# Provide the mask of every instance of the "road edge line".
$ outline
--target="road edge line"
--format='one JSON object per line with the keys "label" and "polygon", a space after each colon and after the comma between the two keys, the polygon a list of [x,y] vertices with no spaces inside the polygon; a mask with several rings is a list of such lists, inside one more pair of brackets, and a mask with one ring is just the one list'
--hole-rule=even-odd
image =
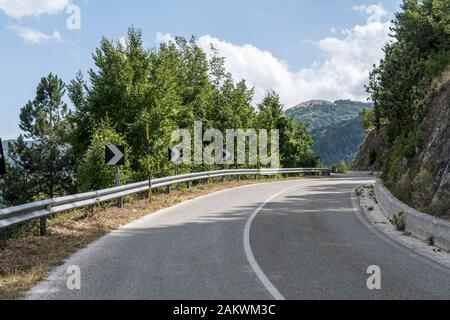
{"label": "road edge line", "polygon": [[290,187],[272,196],[262,203],[252,214],[248,220],[245,227],[244,231],[243,240],[245,253],[248,261],[254,272],[258,278],[273,297],[275,300],[282,301],[286,300],[286,299],[273,284],[268,278],[259,265],[256,260],[253,253],[250,242],[250,235],[251,227],[253,222],[256,217],[266,205],[274,199],[283,194],[289,191],[299,187],[299,185],[295,185],[297,186]]}

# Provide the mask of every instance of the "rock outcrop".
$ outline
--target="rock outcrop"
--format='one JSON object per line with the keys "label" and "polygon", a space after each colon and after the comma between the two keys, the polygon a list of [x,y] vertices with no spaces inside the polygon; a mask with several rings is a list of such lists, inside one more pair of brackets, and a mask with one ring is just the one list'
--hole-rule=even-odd
{"label": "rock outcrop", "polygon": [[425,202],[433,213],[439,214],[450,215],[450,81],[447,82],[441,86],[432,100],[427,110],[427,114],[424,121],[426,128],[424,133],[425,143],[424,147],[417,157],[419,165],[418,169],[412,171],[413,174],[411,186],[413,203],[419,206]]}
{"label": "rock outcrop", "polygon": [[383,164],[381,160],[383,154],[389,151],[392,147],[385,135],[383,129],[378,130],[373,128],[367,135],[365,139],[363,144],[362,144],[355,160],[352,167],[356,171],[382,171],[383,167]]}
{"label": "rock outcrop", "polygon": [[[410,159],[402,158],[397,163],[396,168],[388,168],[384,162],[385,156],[390,154],[392,147],[382,129],[378,130],[372,130],[367,136],[362,146],[353,165],[353,169],[364,171],[378,171],[389,169],[391,173],[385,172],[384,177],[391,192],[406,203],[422,211],[441,217],[450,218],[450,82],[447,78],[438,88],[427,104],[425,116],[422,123],[423,131],[423,145],[416,150],[416,154]],[[393,172],[397,173],[394,177],[389,176]]]}

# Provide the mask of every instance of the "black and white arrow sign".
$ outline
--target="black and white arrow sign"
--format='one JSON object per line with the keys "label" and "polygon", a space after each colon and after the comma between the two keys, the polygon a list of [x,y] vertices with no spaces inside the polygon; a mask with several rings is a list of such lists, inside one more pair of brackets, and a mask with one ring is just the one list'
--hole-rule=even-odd
{"label": "black and white arrow sign", "polygon": [[107,145],[105,149],[105,161],[106,165],[111,166],[121,166],[125,165],[125,146]]}
{"label": "black and white arrow sign", "polygon": [[183,154],[182,150],[180,150],[177,148],[169,148],[169,161],[176,164],[181,162],[182,160]]}
{"label": "black and white arrow sign", "polygon": [[0,175],[2,175],[6,174],[6,170],[4,154],[3,149],[2,141],[0,138]]}
{"label": "black and white arrow sign", "polygon": [[222,158],[223,162],[227,162],[232,158],[232,154],[227,150],[223,150],[222,154]]}

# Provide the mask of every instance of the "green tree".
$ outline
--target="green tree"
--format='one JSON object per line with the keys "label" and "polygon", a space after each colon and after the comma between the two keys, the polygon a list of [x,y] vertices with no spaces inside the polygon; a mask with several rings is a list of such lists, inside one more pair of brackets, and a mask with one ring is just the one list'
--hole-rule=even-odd
{"label": "green tree", "polygon": [[[36,200],[64,195],[74,190],[73,179],[74,159],[70,152],[67,133],[71,130],[67,118],[69,113],[67,105],[63,100],[65,92],[65,85],[56,75],[50,74],[46,77],[42,78],[37,88],[35,99],[27,103],[22,109],[20,115],[20,127],[25,133],[14,143],[10,144],[9,154],[11,161],[8,175],[3,180],[2,189],[8,204],[19,204],[25,201]],[[15,190],[23,190],[17,193],[14,197]],[[8,184],[8,181],[16,181]]]}
{"label": "green tree", "polygon": [[365,130],[368,131],[374,128],[375,124],[375,113],[373,109],[364,108],[361,112],[360,115],[361,122]]}
{"label": "green tree", "polygon": [[283,111],[283,105],[280,103],[278,94],[272,92],[267,94],[263,100],[258,106],[258,112],[256,116],[256,121],[258,129],[267,129],[265,130],[278,129],[280,132],[280,162],[283,167],[314,167],[319,164],[319,160],[312,149],[313,141],[310,136],[305,125],[296,123],[295,120],[285,115]]}
{"label": "green tree", "polygon": [[16,150],[13,151],[14,146],[10,145],[8,153],[10,157],[14,157],[16,161],[12,164],[10,160],[6,159],[6,168],[7,174],[0,177],[0,181],[1,199],[2,205],[11,206],[32,202],[35,194],[35,184],[31,182],[32,177],[30,172],[26,165],[17,158],[17,149],[23,150],[25,142],[21,136],[16,142],[15,145]]}
{"label": "green tree", "polygon": [[69,116],[69,121],[71,125],[71,130],[69,136],[70,143],[71,143],[74,155],[78,158],[82,158],[88,147],[90,142],[94,124],[92,120],[87,101],[87,92],[88,90],[86,82],[83,77],[83,76],[80,70],[74,79],[68,84],[68,96],[74,106],[74,111]]}
{"label": "green tree", "polygon": [[392,146],[391,152],[379,156],[384,166],[385,183],[398,186],[402,167],[401,163],[408,159],[412,159],[423,149],[423,132],[422,128],[426,110],[427,101],[434,89],[435,80],[450,66],[450,2],[446,0],[404,0],[400,11],[393,22],[392,35],[394,39],[384,47],[385,56],[371,72],[368,91],[371,95],[375,105],[374,114],[374,124],[381,132],[386,133]]}
{"label": "green tree", "polygon": [[[87,151],[82,161],[79,165],[77,171],[77,180],[78,186],[81,191],[86,191],[99,190],[115,186],[115,178],[114,167],[105,165],[105,146],[110,144],[119,145],[126,145],[125,139],[115,131],[109,120],[105,120],[100,123],[98,128],[94,129],[92,139]],[[129,182],[130,174],[130,161],[126,157],[126,165],[120,167],[120,176],[121,184],[125,184]],[[128,155],[132,154],[130,148],[126,148],[126,154]]]}
{"label": "green tree", "polygon": [[397,137],[406,135],[418,125],[423,117],[424,100],[431,89],[432,80],[446,69],[450,62],[450,3],[446,0],[403,0],[402,11],[397,14],[393,23],[392,34],[394,41],[389,42],[384,48],[385,56],[378,65],[371,72],[368,91],[371,95],[375,105],[374,116],[374,122],[377,127],[387,126],[390,140],[395,141]]}

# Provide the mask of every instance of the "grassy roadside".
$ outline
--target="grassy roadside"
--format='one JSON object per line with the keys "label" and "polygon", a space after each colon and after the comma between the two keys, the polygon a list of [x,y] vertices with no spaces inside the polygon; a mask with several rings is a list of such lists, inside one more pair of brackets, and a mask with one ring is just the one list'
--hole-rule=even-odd
{"label": "grassy roadside", "polygon": [[[44,237],[38,236],[38,227],[36,222],[15,229],[7,243],[6,248],[0,249],[0,299],[17,299],[39,282],[45,279],[49,271],[53,268],[60,265],[73,254],[96,240],[121,226],[154,212],[197,197],[219,191],[245,185],[256,184],[257,180],[244,180],[240,182],[232,181],[199,185],[190,189],[172,190],[171,194],[159,194],[153,197],[152,203],[141,199],[130,199],[125,204],[123,209],[112,206],[97,207],[92,214],[87,215],[85,210],[76,210],[52,217],[48,223],[48,234]],[[259,182],[281,181],[267,179]]]}

